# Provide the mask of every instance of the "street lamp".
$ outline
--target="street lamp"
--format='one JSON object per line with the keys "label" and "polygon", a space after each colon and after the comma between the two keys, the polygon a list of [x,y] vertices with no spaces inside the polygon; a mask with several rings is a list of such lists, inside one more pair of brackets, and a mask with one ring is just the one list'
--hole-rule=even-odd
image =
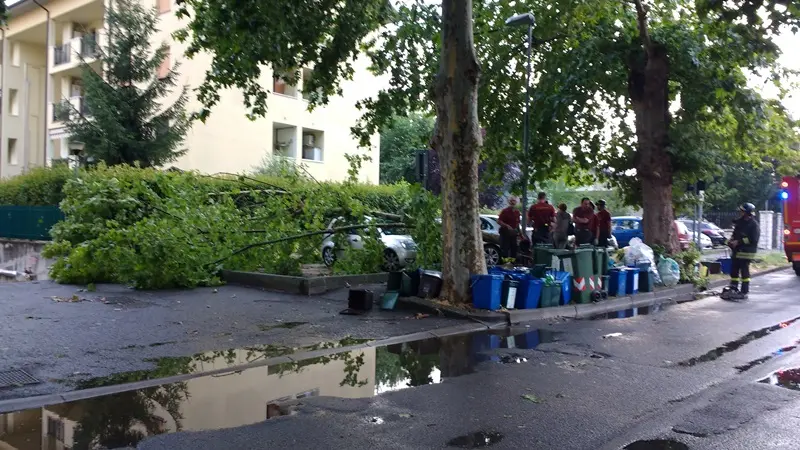
{"label": "street lamp", "polygon": [[85,142],[70,140],[68,146],[70,155],[74,157],[75,160],[74,171],[76,177],[78,176],[80,164],[80,159],[83,154],[85,146]]}
{"label": "street lamp", "polygon": [[523,154],[522,175],[523,179],[522,184],[522,210],[521,224],[524,235],[527,236],[528,183],[528,165],[527,160],[529,148],[529,120],[530,98],[530,92],[529,88],[531,72],[531,60],[532,42],[533,36],[532,31],[535,21],[533,14],[529,13],[522,13],[514,16],[506,20],[505,25],[514,27],[521,26],[527,26],[527,59],[525,88],[526,92],[526,96],[523,129]]}

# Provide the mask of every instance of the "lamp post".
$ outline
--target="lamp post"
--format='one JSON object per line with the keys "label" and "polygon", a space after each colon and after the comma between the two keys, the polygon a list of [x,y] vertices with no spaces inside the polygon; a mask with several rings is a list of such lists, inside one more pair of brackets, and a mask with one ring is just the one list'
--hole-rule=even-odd
{"label": "lamp post", "polygon": [[69,149],[70,155],[74,157],[74,172],[76,179],[78,176],[80,165],[80,160],[83,154],[85,146],[85,143],[80,141],[74,141],[70,140],[68,145]]}
{"label": "lamp post", "polygon": [[523,128],[522,189],[522,210],[521,224],[524,235],[527,236],[527,220],[528,198],[528,165],[527,160],[529,148],[529,141],[530,137],[529,126],[530,92],[529,88],[531,72],[531,60],[532,42],[533,36],[532,32],[535,21],[534,17],[532,13],[524,13],[513,16],[505,21],[506,26],[527,26],[527,54],[525,87],[526,95]]}

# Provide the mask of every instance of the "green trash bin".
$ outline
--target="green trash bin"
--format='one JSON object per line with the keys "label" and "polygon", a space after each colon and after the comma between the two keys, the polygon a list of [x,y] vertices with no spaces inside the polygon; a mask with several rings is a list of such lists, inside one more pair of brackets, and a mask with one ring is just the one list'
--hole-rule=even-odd
{"label": "green trash bin", "polygon": [[597,277],[601,277],[608,274],[608,265],[609,257],[608,252],[606,248],[596,247],[594,250],[594,275]]}
{"label": "green trash bin", "polygon": [[551,244],[537,244],[534,248],[533,254],[534,258],[533,265],[541,265],[550,266],[551,262],[551,254],[555,247]]}
{"label": "green trash bin", "polygon": [[556,282],[550,285],[543,285],[542,287],[540,305],[541,308],[550,307],[554,307],[559,306],[559,302],[561,294],[562,287],[560,282]]}
{"label": "green trash bin", "polygon": [[571,270],[567,270],[572,274],[573,284],[573,290],[572,301],[576,303],[592,303],[592,292],[600,290],[601,278],[595,274],[594,268],[595,252],[593,248],[578,248],[571,252]]}

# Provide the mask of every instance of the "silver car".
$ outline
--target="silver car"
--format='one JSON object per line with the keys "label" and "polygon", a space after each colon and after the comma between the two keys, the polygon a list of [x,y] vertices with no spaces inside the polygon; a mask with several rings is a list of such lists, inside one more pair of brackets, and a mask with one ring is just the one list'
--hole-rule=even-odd
{"label": "silver car", "polygon": [[[391,271],[396,271],[414,262],[416,258],[417,247],[410,235],[404,234],[399,229],[389,228],[378,228],[377,230],[380,235],[380,239],[385,248],[384,253],[384,269]],[[335,249],[334,234],[325,234],[321,249],[323,262],[328,267],[332,266],[337,258],[342,256],[342,250]],[[363,249],[363,238],[358,234],[351,232],[346,237],[352,249]],[[344,218],[336,218],[329,223],[328,230],[343,225]],[[365,217],[368,223],[373,221],[373,217]]]}

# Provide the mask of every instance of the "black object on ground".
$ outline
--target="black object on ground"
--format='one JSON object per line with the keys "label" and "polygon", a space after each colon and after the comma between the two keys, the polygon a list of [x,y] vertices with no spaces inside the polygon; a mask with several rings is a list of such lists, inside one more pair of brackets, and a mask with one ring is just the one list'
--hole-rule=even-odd
{"label": "black object on ground", "polygon": [[341,314],[350,315],[362,315],[371,310],[375,301],[375,297],[374,292],[362,289],[352,289],[349,291],[348,302],[348,308],[342,311]]}
{"label": "black object on ground", "polygon": [[418,297],[429,299],[438,297],[442,286],[442,276],[441,272],[429,270],[425,270],[421,272],[420,279]]}
{"label": "black object on ground", "polygon": [[689,450],[689,446],[681,442],[673,440],[640,440],[627,445],[622,450]]}
{"label": "black object on ground", "polygon": [[454,438],[447,442],[447,446],[467,449],[488,447],[498,443],[503,440],[503,435],[495,431],[479,431]]}

